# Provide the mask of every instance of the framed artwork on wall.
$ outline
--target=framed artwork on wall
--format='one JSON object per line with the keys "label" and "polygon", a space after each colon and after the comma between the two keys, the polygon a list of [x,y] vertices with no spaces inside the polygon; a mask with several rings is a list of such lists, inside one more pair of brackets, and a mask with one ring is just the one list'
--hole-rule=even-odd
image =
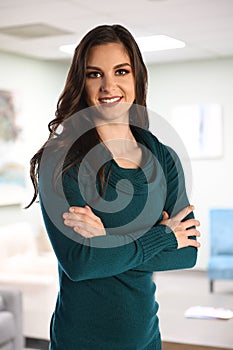
{"label": "framed artwork on wall", "polygon": [[187,150],[188,154],[191,159],[212,159],[221,158],[223,155],[223,131],[222,108],[220,104],[191,104],[189,105],[183,105],[177,106],[172,109],[171,123],[181,138]]}
{"label": "framed artwork on wall", "polygon": [[0,206],[21,204],[24,198],[26,185],[25,182],[25,170],[23,164],[23,148],[22,131],[20,125],[20,111],[17,99],[17,95],[13,92],[9,91],[0,90]]}

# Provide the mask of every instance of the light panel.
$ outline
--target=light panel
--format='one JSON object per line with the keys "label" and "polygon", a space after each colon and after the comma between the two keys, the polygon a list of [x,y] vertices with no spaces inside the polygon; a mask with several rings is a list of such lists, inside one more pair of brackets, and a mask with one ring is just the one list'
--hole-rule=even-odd
{"label": "light panel", "polygon": [[[169,36],[163,35],[156,35],[152,36],[148,36],[135,38],[138,44],[140,49],[143,53],[148,52],[167,50],[180,48],[184,48],[186,45],[183,41],[175,39]],[[74,44],[70,44],[68,45],[62,45],[59,47],[60,51],[73,55],[76,45]]]}

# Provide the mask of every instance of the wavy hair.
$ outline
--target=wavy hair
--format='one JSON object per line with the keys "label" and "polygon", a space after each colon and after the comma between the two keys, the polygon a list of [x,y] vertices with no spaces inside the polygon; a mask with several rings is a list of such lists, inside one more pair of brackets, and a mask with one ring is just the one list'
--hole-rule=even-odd
{"label": "wavy hair", "polygon": [[[136,125],[144,129],[148,129],[149,125],[147,109],[137,108],[138,105],[146,107],[147,81],[147,70],[137,43],[131,33],[125,28],[117,23],[113,25],[100,25],[89,31],[82,39],[76,48],[63,90],[58,100],[55,118],[49,122],[48,127],[49,131],[49,135],[48,139],[32,158],[30,162],[30,175],[34,189],[34,194],[32,199],[26,208],[30,207],[32,203],[36,200],[38,193],[38,178],[41,159],[45,148],[50,147],[52,151],[57,151],[63,148],[69,138],[69,134],[68,129],[64,127],[66,121],[75,114],[81,118],[82,113],[77,113],[88,108],[86,100],[85,93],[86,63],[91,48],[95,46],[111,43],[119,43],[123,45],[130,59],[132,67],[135,83],[135,100],[129,111],[129,119],[132,125]],[[62,173],[69,168],[82,159],[91,148],[101,141],[96,129],[93,127],[88,133],[90,137],[83,135],[76,140],[69,150],[66,158],[65,167],[62,168]],[[101,169],[100,174],[102,186],[103,184],[103,169]],[[59,126],[63,126],[63,131],[59,134],[57,133]]]}

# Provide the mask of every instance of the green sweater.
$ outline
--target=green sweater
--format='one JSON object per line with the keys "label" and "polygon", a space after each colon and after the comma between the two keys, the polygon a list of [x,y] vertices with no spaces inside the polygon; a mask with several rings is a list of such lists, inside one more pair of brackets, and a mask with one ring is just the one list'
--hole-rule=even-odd
{"label": "green sweater", "polygon": [[[102,152],[96,164],[93,160],[98,158],[99,150],[92,160],[80,167],[74,166],[67,171],[56,192],[53,185],[53,175],[58,155],[55,155],[40,166],[39,183],[40,203],[46,228],[58,261],[60,287],[54,312],[52,316],[50,350],[161,350],[161,343],[157,313],[158,305],[155,299],[155,285],[152,279],[152,272],[194,267],[196,261],[197,249],[192,247],[177,249],[177,241],[175,235],[167,226],[159,225],[164,209],[172,216],[189,203],[186,195],[184,177],[180,162],[174,151],[159,142],[148,130],[135,131],[134,135],[143,150],[143,160],[142,169],[122,169],[113,159],[109,160],[107,152]],[[68,206],[83,206],[89,204],[96,215],[100,217],[106,229],[106,236],[85,239],[63,224],[62,213],[68,210]],[[99,183],[95,176],[95,166],[106,156],[105,174],[108,182],[102,198],[98,195]]]}

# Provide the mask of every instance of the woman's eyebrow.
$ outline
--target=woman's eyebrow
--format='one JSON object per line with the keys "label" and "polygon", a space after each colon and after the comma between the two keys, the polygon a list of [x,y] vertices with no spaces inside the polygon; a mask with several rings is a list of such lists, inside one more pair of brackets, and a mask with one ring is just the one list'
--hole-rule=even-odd
{"label": "woman's eyebrow", "polygon": [[101,70],[99,67],[95,66],[90,66],[90,65],[85,68],[87,69],[92,69],[97,70]]}
{"label": "woman's eyebrow", "polygon": [[[113,67],[115,69],[120,68],[126,66],[132,67],[131,66],[129,63],[122,63],[120,64],[119,64]],[[101,68],[96,66],[89,65],[85,68],[87,69],[100,70],[101,70]]]}
{"label": "woman's eyebrow", "polygon": [[120,68],[126,66],[132,67],[131,66],[129,63],[122,63],[120,64],[119,64],[115,66],[114,65],[114,69]]}

